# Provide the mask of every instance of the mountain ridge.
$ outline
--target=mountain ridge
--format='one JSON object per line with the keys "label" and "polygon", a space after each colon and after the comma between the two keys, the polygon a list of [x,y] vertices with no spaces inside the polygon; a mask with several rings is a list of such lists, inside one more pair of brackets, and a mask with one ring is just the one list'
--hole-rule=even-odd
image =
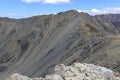
{"label": "mountain ridge", "polygon": [[92,63],[108,67],[115,71],[120,71],[119,67],[115,68],[119,62],[120,61],[119,54],[120,43],[119,38],[117,39],[113,39],[114,36],[114,38],[119,37],[119,30],[108,21],[104,19],[99,16],[91,16],[88,14],[84,13],[80,13],[74,10],[70,10],[70,11],[59,13],[55,15],[44,15],[21,19],[13,19],[5,18],[5,21],[4,19],[0,19],[0,68],[0,79],[4,79],[8,75],[13,73],[17,73],[28,76],[29,77],[44,76],[44,75],[53,71],[53,67],[57,64],[63,63],[64,64],[69,65],[75,62],[83,62]]}
{"label": "mountain ridge", "polygon": [[107,20],[115,26],[119,31],[120,33],[120,18],[119,20],[120,14],[104,14],[102,15],[97,15]]}

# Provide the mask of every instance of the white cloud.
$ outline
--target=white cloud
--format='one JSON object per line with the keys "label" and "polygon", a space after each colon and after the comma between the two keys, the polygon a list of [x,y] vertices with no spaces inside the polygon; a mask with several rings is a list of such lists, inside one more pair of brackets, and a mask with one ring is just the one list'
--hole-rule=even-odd
{"label": "white cloud", "polygon": [[[118,14],[116,13],[120,14],[120,7],[114,7],[116,8],[108,7],[107,8],[99,9],[94,8],[90,10],[76,10],[79,12],[84,12],[88,13],[92,15],[103,14],[107,14],[111,13]],[[3,13],[5,14],[1,13],[0,12],[0,17],[4,17],[17,18],[23,18],[37,15],[49,15],[47,14],[39,14],[41,13],[33,14],[27,14],[23,15],[19,14],[15,14],[11,13],[12,14],[8,13]],[[54,15],[58,13],[53,13]]]}
{"label": "white cloud", "polygon": [[[34,16],[36,14],[30,15],[24,15],[18,14],[14,14],[10,13],[12,14],[4,13],[5,14],[1,13],[0,12],[0,17],[6,17],[19,19],[20,18],[26,18],[27,17]],[[37,13],[36,15],[38,15]]]}
{"label": "white cloud", "polygon": [[108,13],[118,14],[116,13],[120,14],[120,7],[114,7],[116,8],[109,7],[105,7],[107,8],[99,9],[94,8],[90,10],[76,10],[79,12],[84,12],[88,13],[92,15],[103,14],[110,14]]}
{"label": "white cloud", "polygon": [[87,12],[94,15],[95,14],[102,14],[115,13],[120,13],[120,7],[113,8],[111,7],[106,7],[108,8],[98,9],[94,8]]}
{"label": "white cloud", "polygon": [[1,14],[0,12],[0,17],[10,17],[11,18],[18,17],[20,15],[14,14]]}
{"label": "white cloud", "polygon": [[78,12],[82,12],[82,10],[77,10]]}
{"label": "white cloud", "polygon": [[94,8],[90,11],[96,13],[100,12],[101,11]]}
{"label": "white cloud", "polygon": [[49,4],[54,4],[65,3],[69,3],[71,1],[69,0],[22,0],[23,2],[32,3],[39,2]]}
{"label": "white cloud", "polygon": [[37,2],[41,2],[43,0],[21,0],[24,2],[30,3]]}

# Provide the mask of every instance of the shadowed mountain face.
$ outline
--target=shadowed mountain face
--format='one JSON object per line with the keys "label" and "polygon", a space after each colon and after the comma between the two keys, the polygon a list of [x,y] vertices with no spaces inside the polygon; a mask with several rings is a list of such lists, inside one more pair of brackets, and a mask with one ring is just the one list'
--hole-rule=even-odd
{"label": "shadowed mountain face", "polygon": [[106,14],[104,15],[100,15],[98,16],[102,17],[106,19],[114,25],[119,31],[120,33],[120,14]]}
{"label": "shadowed mountain face", "polygon": [[56,64],[62,63],[68,65],[72,64],[74,62],[83,62],[92,63],[100,65],[106,66],[116,71],[120,71],[120,66],[119,68],[120,62],[120,37],[118,33],[118,31],[112,24],[98,16],[91,16],[85,13],[79,13],[74,10],[59,13],[56,15],[47,15],[37,16],[29,18],[23,19],[18,19],[0,18],[0,79],[3,79],[10,74],[15,73],[17,73],[31,77],[42,76],[47,73],[51,72]]}

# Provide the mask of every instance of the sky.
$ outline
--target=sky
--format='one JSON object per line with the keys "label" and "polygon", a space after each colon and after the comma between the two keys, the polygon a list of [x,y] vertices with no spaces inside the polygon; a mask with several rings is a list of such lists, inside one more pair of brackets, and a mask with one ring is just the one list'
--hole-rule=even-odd
{"label": "sky", "polygon": [[120,13],[120,0],[0,0],[0,16],[3,17],[20,18],[33,16],[38,15],[50,14],[55,13],[53,14],[60,12],[62,12],[74,9],[79,11],[80,12],[86,12],[92,15],[100,14],[115,13]]}

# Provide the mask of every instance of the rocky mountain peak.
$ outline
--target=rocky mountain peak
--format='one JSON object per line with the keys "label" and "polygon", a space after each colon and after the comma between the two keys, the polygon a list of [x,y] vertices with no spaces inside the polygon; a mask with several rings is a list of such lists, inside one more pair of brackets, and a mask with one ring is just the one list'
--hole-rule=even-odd
{"label": "rocky mountain peak", "polygon": [[120,51],[120,45],[118,29],[108,21],[104,19],[99,16],[91,16],[85,13],[80,13],[74,10],[70,10],[72,11],[62,12],[55,15],[54,14],[48,15],[34,16],[29,18],[17,19],[12,19],[8,18],[7,20],[3,18],[0,22],[0,80],[4,80],[9,74],[19,73],[19,74],[27,76],[33,78],[33,77],[44,76],[49,73],[53,72],[54,69],[53,69],[56,64],[62,64],[69,65],[75,63],[75,62],[92,63],[99,65],[104,66],[113,70],[117,72],[120,72],[119,63],[120,65],[120,57],[119,59]]}

